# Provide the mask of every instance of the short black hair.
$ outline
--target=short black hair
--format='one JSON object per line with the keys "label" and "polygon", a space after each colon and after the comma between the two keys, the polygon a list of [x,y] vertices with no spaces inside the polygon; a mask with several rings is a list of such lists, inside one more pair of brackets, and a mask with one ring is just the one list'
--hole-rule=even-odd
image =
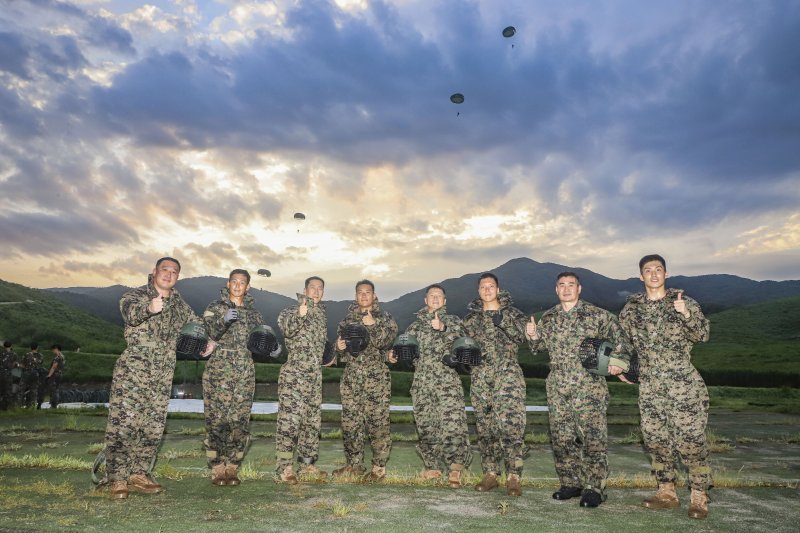
{"label": "short black hair", "polygon": [[250,283],[251,277],[248,271],[244,269],[235,269],[230,272],[228,280],[230,281],[233,277],[234,275],[238,274],[243,275],[246,277],[248,285]]}
{"label": "short black hair", "polygon": [[652,261],[656,261],[660,262],[666,272],[667,267],[665,259],[660,255],[656,254],[652,254],[644,256],[640,259],[639,264],[639,269],[641,274],[644,265]]}
{"label": "short black hair", "polygon": [[575,272],[569,271],[565,271],[558,274],[556,280],[556,284],[557,284],[559,280],[565,277],[574,277],[579,285],[581,284],[580,279],[580,278]]}
{"label": "short black hair", "polygon": [[355,286],[355,290],[357,291],[359,286],[364,285],[369,285],[374,293],[375,289],[374,283],[369,280],[365,279],[361,279],[363,280],[358,281]]}
{"label": "short black hair", "polygon": [[55,349],[59,351],[61,351],[61,345],[59,344],[54,344],[51,346],[51,350]]}
{"label": "short black hair", "polygon": [[33,350],[37,350],[39,345],[35,342],[33,342],[32,344],[31,342],[30,349]]}
{"label": "short black hair", "polygon": [[497,277],[497,276],[492,273],[488,272],[485,272],[480,275],[478,286],[479,284],[480,286],[480,282],[484,279],[490,278],[494,280],[495,284],[499,287],[499,281]]}
{"label": "short black hair", "polygon": [[426,288],[425,292],[426,296],[430,290],[433,289],[437,289],[441,290],[446,296],[446,292],[444,288],[444,287],[438,284],[431,284]]}
{"label": "short black hair", "polygon": [[172,257],[166,256],[157,260],[155,267],[157,270],[158,268],[162,262],[167,261],[171,261],[177,264],[178,266],[178,271],[182,270],[181,269],[181,265],[179,261]]}
{"label": "short black hair", "polygon": [[3,344],[4,347],[7,348],[11,347],[13,346],[11,342],[12,341],[5,341]]}
{"label": "short black hair", "polygon": [[304,288],[307,288],[310,282],[314,280],[319,280],[322,284],[324,289],[325,284],[324,280],[320,277],[316,276],[312,276],[308,278],[307,278],[304,283]]}

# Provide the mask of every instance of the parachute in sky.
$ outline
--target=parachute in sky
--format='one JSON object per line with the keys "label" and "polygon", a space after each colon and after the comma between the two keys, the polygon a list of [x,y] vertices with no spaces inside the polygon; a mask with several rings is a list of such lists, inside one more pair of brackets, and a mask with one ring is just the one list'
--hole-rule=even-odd
{"label": "parachute in sky", "polygon": [[297,228],[297,232],[299,233],[300,229],[301,226],[306,219],[306,217],[303,213],[299,212],[296,212],[293,217],[294,220]]}
{"label": "parachute in sky", "polygon": [[[513,37],[516,33],[516,28],[513,26],[507,26],[502,30],[502,34],[504,38],[509,38]],[[512,43],[511,47],[514,48],[514,44]]]}
{"label": "parachute in sky", "polygon": [[263,269],[258,269],[257,274],[261,276],[268,277],[272,276],[271,275],[271,273],[269,270],[262,268]]}
{"label": "parachute in sky", "polygon": [[[455,93],[450,96],[450,101],[455,104],[462,104],[465,100],[465,98],[463,94],[459,93]],[[457,112],[457,116],[459,116],[461,112]]]}

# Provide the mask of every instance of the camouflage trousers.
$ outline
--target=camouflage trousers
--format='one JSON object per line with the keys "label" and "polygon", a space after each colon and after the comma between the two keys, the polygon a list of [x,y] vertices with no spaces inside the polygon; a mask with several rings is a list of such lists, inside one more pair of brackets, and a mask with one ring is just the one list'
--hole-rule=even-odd
{"label": "camouflage trousers", "polygon": [[14,392],[13,379],[11,372],[4,369],[0,371],[0,409],[4,410],[13,407],[16,402],[16,393]]}
{"label": "camouflage trousers", "polygon": [[455,370],[446,368],[437,361],[442,368],[435,371],[417,368],[411,390],[418,440],[417,450],[421,457],[426,469],[460,470],[468,467],[472,459],[466,415],[464,407],[464,395],[461,381]]}
{"label": "camouflage trousers", "polygon": [[249,352],[224,349],[218,349],[206,365],[203,377],[203,395],[206,431],[205,447],[207,460],[210,467],[223,463],[241,465],[250,436],[250,419],[255,389],[255,374],[254,365]]}
{"label": "camouflage trousers", "polygon": [[693,368],[658,373],[650,372],[642,376],[639,393],[639,405],[641,416],[641,426],[645,447],[652,457],[652,473],[659,482],[675,482],[677,465],[680,460],[687,468],[690,488],[706,491],[712,484],[709,456],[705,433],[708,418],[709,398],[706,386],[700,374]]}
{"label": "camouflage trousers", "polygon": [[168,350],[147,346],[136,345],[126,349],[119,358],[114,369],[109,406],[109,414],[105,437],[105,446],[107,477],[109,482],[128,479],[131,475],[148,473],[153,465],[163,434],[175,365],[174,349]]}
{"label": "camouflage trousers", "polygon": [[278,388],[279,406],[276,429],[276,472],[280,474],[287,466],[291,465],[296,451],[298,461],[303,464],[313,464],[318,460],[321,425],[322,373],[318,364],[305,364],[289,361],[282,366],[279,377]]}
{"label": "camouflage trousers", "polygon": [[61,380],[62,379],[61,375],[54,375],[46,379],[46,385],[49,397],[50,408],[56,408],[59,402],[59,388]]}
{"label": "camouflage trousers", "polygon": [[391,390],[391,379],[389,370],[384,363],[370,363],[350,362],[344,370],[340,383],[340,390],[342,405],[342,413],[341,422],[345,453],[347,464],[354,467],[362,466],[364,458],[364,448],[366,439],[370,439],[372,450],[372,465],[382,467],[386,465],[391,451],[390,419],[389,414]]}
{"label": "camouflage trousers", "polygon": [[518,364],[512,364],[499,367],[477,367],[472,370],[470,395],[476,418],[476,428],[483,472],[501,473],[501,465],[505,465],[506,473],[521,475],[524,462],[524,433],[526,425],[526,413],[525,408],[526,386],[522,372]]}
{"label": "camouflage trousers", "polygon": [[550,438],[555,462],[555,467],[561,486],[591,488],[602,494],[605,488],[609,470],[607,456],[608,441],[607,428],[607,409],[609,397],[608,388],[604,378],[590,374],[583,369],[565,370],[554,368],[547,377],[546,386],[549,415]]}
{"label": "camouflage trousers", "polygon": [[37,371],[26,371],[23,375],[21,386],[21,404],[30,407],[42,405],[45,389],[45,384],[44,380],[40,378],[40,373]]}

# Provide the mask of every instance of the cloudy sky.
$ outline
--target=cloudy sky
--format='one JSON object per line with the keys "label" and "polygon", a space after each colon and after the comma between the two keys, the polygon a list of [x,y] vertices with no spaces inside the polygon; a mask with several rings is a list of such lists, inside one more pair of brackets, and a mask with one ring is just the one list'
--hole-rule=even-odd
{"label": "cloudy sky", "polygon": [[[139,285],[157,257],[172,254],[184,262],[183,276],[224,275],[233,267],[269,268],[274,276],[253,281],[257,287],[291,295],[308,275],[321,274],[328,282],[327,298],[350,298],[355,279],[373,278],[384,301],[439,280],[492,268],[516,256],[588,268],[616,279],[634,276],[639,256],[657,251],[668,257],[672,274],[730,273],[756,279],[800,279],[800,2],[795,1],[485,0],[275,0],[267,2],[87,0],[0,0],[0,278],[33,287]],[[500,32],[512,24],[518,32],[507,40]],[[460,106],[448,100],[457,91],[466,97]],[[303,225],[293,221],[295,211],[307,215]]]}

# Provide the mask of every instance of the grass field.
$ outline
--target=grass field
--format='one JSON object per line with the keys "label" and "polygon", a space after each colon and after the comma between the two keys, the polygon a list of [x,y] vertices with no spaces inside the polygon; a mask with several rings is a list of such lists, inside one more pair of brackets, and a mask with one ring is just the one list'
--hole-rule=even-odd
{"label": "grass field", "polygon": [[[635,407],[622,405],[611,408],[609,420],[611,478],[608,501],[596,510],[581,509],[575,501],[557,502],[549,497],[557,485],[546,435],[546,415],[530,414],[528,421],[529,456],[526,461],[522,498],[510,498],[501,490],[481,495],[469,487],[455,491],[438,484],[414,479],[422,465],[415,452],[415,432],[411,415],[393,415],[394,442],[387,483],[375,485],[335,482],[302,484],[291,488],[272,482],[274,463],[274,417],[256,416],[252,424],[254,440],[243,467],[243,484],[238,487],[215,487],[209,484],[202,447],[203,421],[199,415],[170,416],[156,471],[167,492],[153,496],[133,495],[126,502],[112,502],[90,483],[89,468],[102,443],[106,410],[13,411],[0,415],[0,528],[42,531],[355,531],[359,530],[386,531],[565,531],[569,530],[662,531],[795,531],[800,515],[800,437],[797,414],[712,408],[709,431],[716,488],[712,490],[711,516],[704,523],[686,518],[686,491],[682,489],[683,507],[674,511],[649,511],[638,506],[654,485],[648,474],[648,459],[641,449]],[[342,464],[342,445],[334,413],[326,413],[319,465],[328,471]],[[476,449],[468,480],[475,483],[480,467]]]}

